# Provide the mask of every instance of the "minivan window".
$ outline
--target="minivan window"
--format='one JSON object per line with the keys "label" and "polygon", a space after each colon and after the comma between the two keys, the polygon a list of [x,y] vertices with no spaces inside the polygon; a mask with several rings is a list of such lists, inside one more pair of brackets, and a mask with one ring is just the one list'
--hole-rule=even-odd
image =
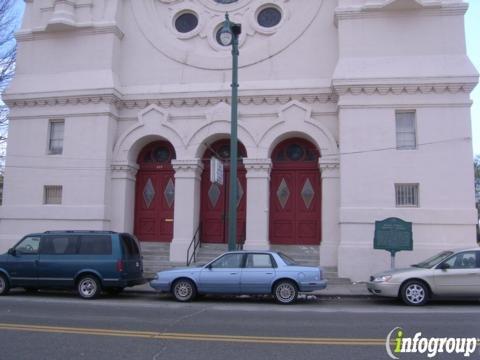
{"label": "minivan window", "polygon": [[38,252],[40,241],[40,237],[33,237],[29,236],[24,239],[16,246],[15,251],[20,254],[38,254]]}
{"label": "minivan window", "polygon": [[87,236],[80,236],[80,244],[78,253],[85,255],[112,255],[112,243],[110,235],[89,235]]}
{"label": "minivan window", "polygon": [[78,238],[75,236],[60,235],[58,236],[43,236],[41,241],[40,250],[40,254],[57,254],[72,255],[77,253],[77,242]]}
{"label": "minivan window", "polygon": [[126,259],[127,258],[136,258],[140,256],[140,253],[137,244],[135,240],[129,236],[122,234],[121,237],[121,242],[123,253]]}

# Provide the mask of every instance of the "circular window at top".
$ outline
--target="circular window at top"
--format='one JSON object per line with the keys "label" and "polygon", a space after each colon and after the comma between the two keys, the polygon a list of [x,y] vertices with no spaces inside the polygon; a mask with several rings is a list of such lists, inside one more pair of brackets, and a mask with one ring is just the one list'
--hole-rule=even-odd
{"label": "circular window at top", "polygon": [[233,3],[239,1],[237,0],[213,0],[217,3],[224,4],[228,4]]}
{"label": "circular window at top", "polygon": [[183,33],[187,33],[193,31],[198,25],[198,17],[193,13],[189,12],[179,15],[175,20],[175,27],[178,32]]}
{"label": "circular window at top", "polygon": [[286,150],[287,156],[291,161],[297,161],[303,158],[304,154],[304,150],[300,145],[296,144],[292,144],[288,146]]}
{"label": "circular window at top", "polygon": [[282,18],[282,14],[280,10],[278,8],[274,7],[266,7],[259,12],[257,16],[257,21],[259,25],[266,28],[270,28],[275,26],[279,24]]}
{"label": "circular window at top", "polygon": [[170,152],[168,148],[163,146],[161,146],[156,148],[155,148],[153,152],[153,157],[156,163],[157,162],[166,162],[170,157]]}

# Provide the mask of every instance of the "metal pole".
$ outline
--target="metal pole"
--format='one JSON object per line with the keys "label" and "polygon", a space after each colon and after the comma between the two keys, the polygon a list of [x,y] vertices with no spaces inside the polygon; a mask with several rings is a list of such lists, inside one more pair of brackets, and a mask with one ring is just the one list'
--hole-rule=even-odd
{"label": "metal pole", "polygon": [[238,57],[239,53],[238,46],[238,36],[234,35],[232,41],[232,77],[231,116],[231,126],[230,149],[230,182],[229,205],[229,215],[228,222],[229,226],[228,231],[228,250],[232,251],[236,249],[237,235],[237,166],[238,156],[237,151],[238,147],[237,132],[237,118],[238,114],[237,110],[238,98]]}
{"label": "metal pole", "polygon": [[391,252],[391,269],[394,270],[395,268],[395,253],[393,252]]}

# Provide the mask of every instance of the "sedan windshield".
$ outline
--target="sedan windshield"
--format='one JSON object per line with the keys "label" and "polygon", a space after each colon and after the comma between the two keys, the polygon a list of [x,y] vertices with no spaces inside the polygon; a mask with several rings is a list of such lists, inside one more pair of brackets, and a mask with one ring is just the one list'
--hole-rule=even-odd
{"label": "sedan windshield", "polygon": [[413,265],[414,267],[425,268],[430,268],[438,264],[445,259],[453,254],[453,252],[451,251],[444,251],[426,260],[415,265]]}

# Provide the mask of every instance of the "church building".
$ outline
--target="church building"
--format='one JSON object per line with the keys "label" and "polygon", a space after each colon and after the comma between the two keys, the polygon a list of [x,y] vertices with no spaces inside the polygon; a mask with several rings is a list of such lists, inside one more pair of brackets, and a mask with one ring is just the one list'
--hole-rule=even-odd
{"label": "church building", "polygon": [[[409,265],[445,249],[475,246],[477,215],[475,205],[470,112],[470,94],[478,82],[478,73],[466,55],[464,16],[469,4],[458,0],[28,0],[22,26],[17,34],[18,50],[16,76],[5,97],[11,111],[3,199],[0,209],[0,251],[5,251],[28,232],[62,229],[110,230],[134,233],[142,244],[162,243],[170,261],[184,264],[191,241],[197,236],[203,244],[227,245],[228,205],[232,58],[231,47],[222,45],[219,36],[227,11],[231,20],[242,25],[239,41],[238,155],[237,242],[247,249],[286,249],[311,251],[318,256],[318,265],[336,269],[339,276],[358,281],[390,266],[390,253],[373,248],[375,222],[394,217],[413,223],[413,250],[397,253],[397,266]],[[215,156],[224,163],[224,184],[210,182],[210,159]]]}

